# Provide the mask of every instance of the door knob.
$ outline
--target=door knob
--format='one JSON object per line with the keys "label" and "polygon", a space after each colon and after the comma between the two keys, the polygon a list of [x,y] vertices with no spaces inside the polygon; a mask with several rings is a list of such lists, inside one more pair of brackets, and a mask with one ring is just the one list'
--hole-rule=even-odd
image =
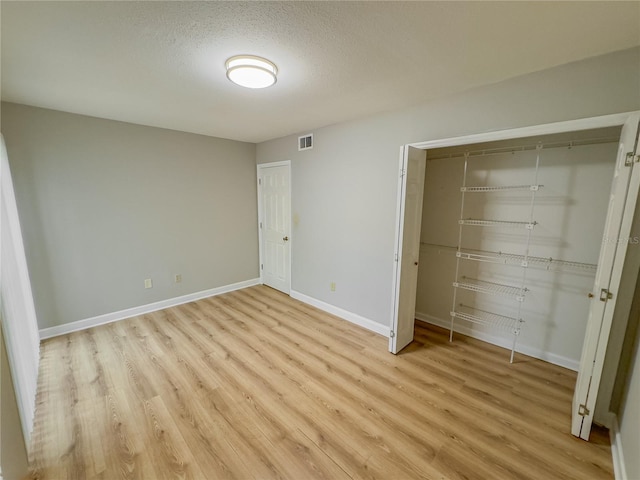
{"label": "door knob", "polygon": [[290,237],[287,236],[283,237],[283,241],[285,241],[285,242],[289,240],[289,238]]}

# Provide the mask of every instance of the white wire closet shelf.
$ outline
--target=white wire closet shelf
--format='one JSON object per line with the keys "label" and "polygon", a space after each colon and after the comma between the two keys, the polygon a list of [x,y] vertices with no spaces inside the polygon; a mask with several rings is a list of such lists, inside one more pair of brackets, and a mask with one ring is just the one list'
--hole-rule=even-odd
{"label": "white wire closet shelf", "polygon": [[458,221],[459,225],[477,226],[486,227],[523,227],[530,230],[534,228],[537,222],[515,221],[497,220],[481,219],[477,219],[470,218],[466,219],[461,219]]}
{"label": "white wire closet shelf", "polygon": [[528,289],[522,287],[502,284],[463,276],[461,281],[452,282],[454,287],[470,291],[489,294],[499,296],[514,298],[519,301],[523,301],[526,293]]}
{"label": "white wire closet shelf", "polygon": [[524,185],[516,185],[494,186],[464,186],[460,187],[460,192],[475,193],[486,193],[491,192],[520,190],[521,191],[537,191],[544,186],[542,185],[533,185],[528,184]]}
{"label": "white wire closet shelf", "polygon": [[429,155],[431,160],[444,159],[479,157],[498,155],[508,153],[513,154],[535,150],[539,150],[561,148],[565,147],[570,149],[576,147],[587,145],[592,145],[608,143],[618,143],[620,137],[614,136],[612,137],[604,137],[584,139],[578,139],[563,141],[543,143],[530,143],[505,147],[491,148],[469,151],[459,151],[454,153],[436,154]]}
{"label": "white wire closet shelf", "polygon": [[502,315],[467,306],[463,304],[459,304],[455,311],[450,312],[451,316],[463,320],[473,323],[503,330],[514,335],[518,335],[520,331],[520,327],[524,320],[519,318]]}
{"label": "white wire closet shelf", "polygon": [[513,265],[517,266],[542,268],[547,270],[558,269],[570,269],[593,272],[597,271],[597,264],[593,264],[567,260],[555,259],[551,257],[540,257],[527,255],[525,261],[525,255],[511,253],[474,250],[460,250],[455,253],[458,258],[482,262]]}

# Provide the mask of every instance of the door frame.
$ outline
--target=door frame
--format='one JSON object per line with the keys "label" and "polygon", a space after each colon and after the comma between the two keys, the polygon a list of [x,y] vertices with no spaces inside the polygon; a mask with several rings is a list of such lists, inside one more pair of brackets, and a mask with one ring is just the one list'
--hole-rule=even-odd
{"label": "door frame", "polygon": [[[289,190],[288,194],[289,202],[289,210],[290,214],[288,220],[288,230],[291,232],[291,202],[292,186],[291,163],[290,159],[276,162],[258,164],[256,171],[257,175],[256,180],[257,193],[258,223],[257,222],[259,241],[259,262],[258,266],[260,274],[260,283],[264,285],[263,267],[263,236],[262,232],[263,210],[261,190],[261,174],[264,169],[268,168],[285,166],[288,168],[289,180]],[[286,293],[290,295],[292,280],[291,274],[292,270],[292,254],[293,236],[290,232],[289,237],[289,255],[288,288]]]}

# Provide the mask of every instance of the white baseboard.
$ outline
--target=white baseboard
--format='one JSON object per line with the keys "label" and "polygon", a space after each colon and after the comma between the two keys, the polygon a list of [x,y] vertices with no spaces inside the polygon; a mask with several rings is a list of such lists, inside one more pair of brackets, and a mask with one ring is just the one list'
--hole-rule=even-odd
{"label": "white baseboard", "polygon": [[[539,349],[525,345],[517,344],[516,349],[517,352],[575,371],[579,370],[579,361],[555,354]],[[511,350],[512,346],[512,338],[504,338],[481,332],[475,331],[464,325],[456,324],[453,331],[492,344]],[[427,314],[416,312],[415,317],[416,319],[448,329],[450,328],[450,320],[443,320]]]}
{"label": "white baseboard", "polygon": [[609,431],[610,435],[611,450],[614,469],[614,476],[615,480],[628,480],[624,460],[622,445],[617,415],[611,412],[611,426]]}
{"label": "white baseboard", "polygon": [[132,317],[145,314],[183,304],[209,297],[260,284],[260,278],[255,278],[249,280],[189,294],[140,306],[101,315],[57,326],[42,329],[39,331],[41,340],[110,323]]}
{"label": "white baseboard", "polygon": [[293,290],[290,291],[290,296],[295,299],[329,313],[369,330],[384,336],[388,338],[390,333],[390,328],[377,322],[340,308],[322,301]]}

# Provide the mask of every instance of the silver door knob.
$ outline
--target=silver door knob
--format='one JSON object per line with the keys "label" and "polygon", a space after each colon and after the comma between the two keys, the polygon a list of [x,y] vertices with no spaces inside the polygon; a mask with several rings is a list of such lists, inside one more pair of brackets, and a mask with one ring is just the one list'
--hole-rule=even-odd
{"label": "silver door knob", "polygon": [[290,237],[287,236],[283,237],[283,241],[285,241],[285,242],[289,240],[289,238]]}

